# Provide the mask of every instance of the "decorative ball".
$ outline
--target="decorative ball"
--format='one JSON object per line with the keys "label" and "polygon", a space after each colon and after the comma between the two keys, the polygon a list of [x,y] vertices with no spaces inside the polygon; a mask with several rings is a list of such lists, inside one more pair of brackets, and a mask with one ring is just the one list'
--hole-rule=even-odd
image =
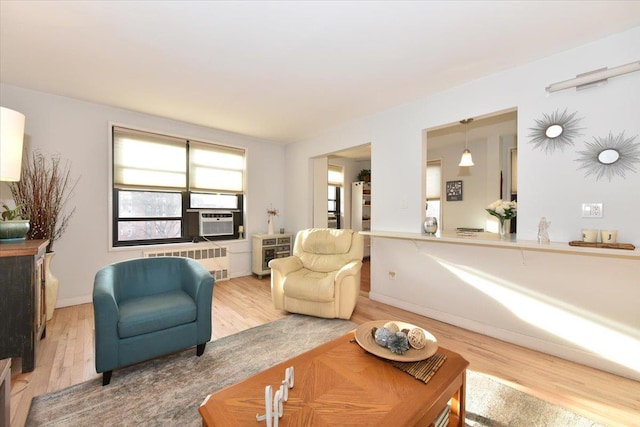
{"label": "decorative ball", "polygon": [[424,229],[427,234],[431,234],[431,235],[436,233],[438,228],[437,218],[433,217],[427,217],[424,223]]}
{"label": "decorative ball", "polygon": [[409,344],[412,348],[417,349],[421,349],[425,347],[427,340],[423,330],[420,328],[412,328],[407,335]]}
{"label": "decorative ball", "polygon": [[410,348],[408,341],[407,335],[402,332],[397,332],[392,335],[388,342],[388,348],[395,354],[401,355]]}
{"label": "decorative ball", "polygon": [[390,330],[383,327],[376,330],[374,339],[377,344],[383,347],[388,347],[389,341],[394,335],[394,333],[390,331]]}
{"label": "decorative ball", "polygon": [[383,327],[394,333],[399,332],[400,329],[399,329],[398,325],[394,322],[390,321],[390,322],[385,323]]}

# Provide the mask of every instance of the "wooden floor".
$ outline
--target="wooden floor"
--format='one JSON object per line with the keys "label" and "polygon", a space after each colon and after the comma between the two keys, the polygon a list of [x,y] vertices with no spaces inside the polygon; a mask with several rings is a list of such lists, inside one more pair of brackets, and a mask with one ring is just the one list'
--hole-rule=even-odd
{"label": "wooden floor", "polygon": [[[370,320],[387,319],[401,320],[421,326],[435,335],[441,345],[461,354],[471,363],[469,369],[488,374],[511,386],[610,426],[640,426],[640,383],[510,344],[379,303],[369,300],[366,291],[361,294],[352,320],[359,324]],[[41,343],[35,371],[27,374],[20,373],[20,359],[14,359],[12,373],[11,412],[11,426],[24,426],[32,397],[99,377],[94,368],[93,327],[92,304],[56,309],[54,317],[48,324],[46,337]],[[214,291],[213,340],[283,317],[287,314],[276,310],[271,306],[269,276],[262,279],[249,276],[216,283]],[[368,274],[363,274],[363,279],[368,280]]]}

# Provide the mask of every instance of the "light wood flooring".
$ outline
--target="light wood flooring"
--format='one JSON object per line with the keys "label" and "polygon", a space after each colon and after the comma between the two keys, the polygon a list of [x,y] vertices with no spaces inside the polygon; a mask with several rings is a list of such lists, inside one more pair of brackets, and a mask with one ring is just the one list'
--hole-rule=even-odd
{"label": "light wood flooring", "polygon": [[[610,426],[640,426],[640,383],[510,344],[367,299],[367,282],[352,318],[358,324],[371,320],[386,319],[398,319],[421,326],[435,335],[441,345],[463,355],[470,363],[469,369],[485,373],[513,387]],[[54,317],[48,324],[46,338],[41,341],[35,371],[26,374],[20,373],[20,359],[14,359],[12,373],[11,410],[11,427],[21,427],[25,423],[32,397],[99,377],[94,368],[93,325],[93,313],[91,304],[56,309]],[[286,316],[271,306],[269,277],[259,279],[248,276],[216,283],[214,288],[213,317],[213,340]],[[368,273],[363,275],[363,280],[368,280]]]}

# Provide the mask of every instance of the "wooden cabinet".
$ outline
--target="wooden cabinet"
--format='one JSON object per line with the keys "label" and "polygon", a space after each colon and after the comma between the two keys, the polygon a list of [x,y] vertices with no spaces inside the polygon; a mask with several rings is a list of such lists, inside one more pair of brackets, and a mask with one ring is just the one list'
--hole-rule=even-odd
{"label": "wooden cabinet", "polygon": [[29,372],[35,368],[37,342],[46,335],[46,316],[44,272],[44,256],[48,240],[26,240],[21,242],[11,243],[0,243],[0,289],[3,294],[0,300],[0,358],[17,357],[22,357],[22,371]]}
{"label": "wooden cabinet", "polygon": [[[352,216],[351,221],[352,229],[356,231],[371,231],[371,183],[362,181],[352,182],[352,199],[351,210]],[[364,244],[364,257],[370,257],[370,237],[365,235]]]}
{"label": "wooden cabinet", "polygon": [[291,255],[293,242],[291,234],[254,234],[253,240],[252,272],[257,275],[261,279],[263,275],[271,273],[268,264],[272,259],[286,257]]}
{"label": "wooden cabinet", "polygon": [[0,360],[0,426],[10,426],[10,412],[11,368],[11,358]]}

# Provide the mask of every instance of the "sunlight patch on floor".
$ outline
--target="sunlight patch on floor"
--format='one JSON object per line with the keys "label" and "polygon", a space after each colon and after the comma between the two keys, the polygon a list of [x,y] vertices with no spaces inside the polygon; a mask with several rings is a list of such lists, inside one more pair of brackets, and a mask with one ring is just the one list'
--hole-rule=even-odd
{"label": "sunlight patch on floor", "polygon": [[529,290],[512,283],[470,267],[458,265],[433,257],[441,265],[463,281],[496,300],[524,321],[616,363],[640,372],[640,340],[624,332],[629,327],[615,324],[609,319],[602,318],[594,314]]}

